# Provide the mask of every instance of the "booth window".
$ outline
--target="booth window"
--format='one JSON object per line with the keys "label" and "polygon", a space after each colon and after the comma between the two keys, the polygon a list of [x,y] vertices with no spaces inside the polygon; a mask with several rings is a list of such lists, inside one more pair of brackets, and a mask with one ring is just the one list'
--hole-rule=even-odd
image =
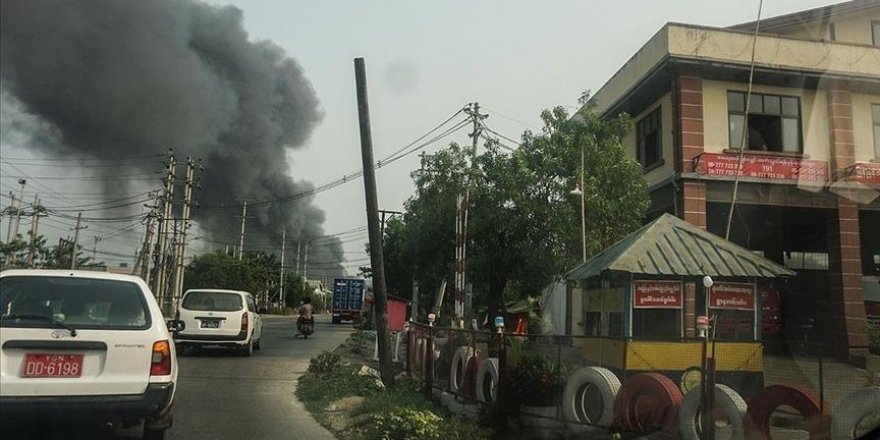
{"label": "booth window", "polygon": [[[796,153],[802,153],[800,101],[798,97],[784,96],[752,93],[749,103],[746,148],[755,151],[766,151]],[[731,149],[739,149],[742,141],[746,109],[746,94],[742,92],[728,91],[729,145]]]}
{"label": "booth window", "polygon": [[636,153],[638,162],[646,169],[658,164],[662,158],[661,108],[659,107],[637,122],[636,130],[637,134],[637,149]]}
{"label": "booth window", "polygon": [[636,338],[676,338],[681,337],[682,321],[682,310],[679,308],[672,309],[636,308],[633,311],[632,336]]}
{"label": "booth window", "polygon": [[736,310],[710,309],[710,315],[714,317],[714,338],[725,340],[754,340],[754,311],[748,310]]}

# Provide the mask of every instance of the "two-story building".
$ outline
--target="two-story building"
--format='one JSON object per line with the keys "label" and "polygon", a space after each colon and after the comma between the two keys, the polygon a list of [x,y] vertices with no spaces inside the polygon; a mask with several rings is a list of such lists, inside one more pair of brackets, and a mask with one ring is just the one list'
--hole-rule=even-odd
{"label": "two-story building", "polygon": [[[728,239],[797,271],[798,275],[782,285],[783,319],[787,338],[799,338],[813,319],[816,325],[810,335],[841,347],[866,346],[865,286],[877,283],[880,271],[880,7],[880,0],[858,0],[761,20],[758,33],[754,22],[722,28],[668,22],[600,88],[593,98],[600,112],[609,117],[625,112],[634,117],[634,129],[623,141],[628,153],[642,164],[651,195],[650,219],[668,212],[719,235]],[[735,209],[729,214],[735,196]]]}

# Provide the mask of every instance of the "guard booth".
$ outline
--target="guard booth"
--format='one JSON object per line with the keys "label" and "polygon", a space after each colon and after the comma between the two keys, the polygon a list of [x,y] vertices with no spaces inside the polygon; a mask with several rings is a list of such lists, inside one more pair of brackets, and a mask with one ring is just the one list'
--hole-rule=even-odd
{"label": "guard booth", "polygon": [[[696,318],[701,315],[710,317],[708,353],[716,358],[716,381],[734,388],[746,399],[763,389],[763,347],[761,331],[761,293],[774,291],[778,277],[794,276],[793,272],[760,255],[698,228],[672,215],[664,214],[568,273],[565,277],[581,286],[580,309],[572,311],[571,321],[579,323],[585,334],[581,348],[584,359],[589,363],[610,369],[622,380],[629,375],[645,372],[664,373],[685,391],[699,384],[703,342],[695,330]],[[712,277],[712,287],[704,287],[704,276]]]}

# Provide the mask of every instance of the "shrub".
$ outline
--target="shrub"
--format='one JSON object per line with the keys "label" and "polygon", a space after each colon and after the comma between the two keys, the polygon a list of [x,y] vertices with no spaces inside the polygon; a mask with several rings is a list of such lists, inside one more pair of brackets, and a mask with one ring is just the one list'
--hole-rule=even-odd
{"label": "shrub", "polygon": [[342,370],[342,364],[341,357],[335,353],[325,351],[316,357],[311,359],[307,371],[312,374],[320,378],[325,379],[337,374]]}
{"label": "shrub", "polygon": [[565,376],[564,368],[546,356],[524,353],[516,363],[510,365],[506,373],[506,377],[499,385],[504,387],[506,399],[523,405],[538,406],[550,406],[555,405],[564,388]]}
{"label": "shrub", "polygon": [[372,439],[395,440],[441,440],[441,426],[442,418],[430,410],[420,410],[403,407],[398,407],[386,412],[374,414],[370,428],[368,438]]}

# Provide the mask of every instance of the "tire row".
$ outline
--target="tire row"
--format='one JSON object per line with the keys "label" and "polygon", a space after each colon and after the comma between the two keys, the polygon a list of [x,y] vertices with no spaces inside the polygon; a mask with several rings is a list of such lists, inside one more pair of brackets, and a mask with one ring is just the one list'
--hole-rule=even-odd
{"label": "tire row", "polygon": [[[640,373],[629,377],[623,384],[612,371],[599,367],[582,367],[568,376],[562,397],[561,412],[570,431],[580,433],[616,426],[625,430],[646,432],[660,430],[687,440],[700,440],[701,397],[699,386],[683,394],[678,386],[665,375],[657,373]],[[837,406],[833,420],[821,411],[818,400],[811,390],[796,387],[777,385],[767,386],[748,403],[733,389],[723,384],[715,384],[715,418],[723,416],[729,425],[730,437],[735,440],[756,438],[770,440],[771,415],[781,406],[788,406],[796,410],[805,420],[811,440],[828,438],[829,431],[833,440],[847,440],[859,438],[872,422],[877,429],[880,422],[880,386],[864,388],[850,394]],[[451,362],[449,385],[450,392],[476,398],[479,402],[490,403],[496,402],[499,379],[498,358],[485,358],[470,347],[462,346],[456,350]],[[424,359],[425,345],[417,341],[416,347],[418,359]]]}

